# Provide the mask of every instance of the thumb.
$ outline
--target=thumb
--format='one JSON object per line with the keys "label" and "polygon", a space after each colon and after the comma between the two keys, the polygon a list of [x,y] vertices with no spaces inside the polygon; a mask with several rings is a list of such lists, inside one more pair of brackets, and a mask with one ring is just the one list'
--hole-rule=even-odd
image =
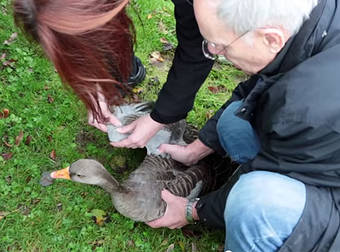
{"label": "thumb", "polygon": [[162,199],[166,202],[170,202],[175,196],[169,191],[165,189],[163,189],[161,193],[161,195]]}
{"label": "thumb", "polygon": [[111,114],[110,115],[108,118],[110,123],[115,126],[118,127],[122,126],[122,124],[118,119],[118,118]]}
{"label": "thumb", "polygon": [[167,153],[171,155],[172,155],[176,152],[177,148],[177,145],[167,144],[161,144],[158,149],[161,153]]}
{"label": "thumb", "polygon": [[129,133],[135,129],[136,125],[134,122],[130,124],[119,128],[117,128],[117,132],[124,134]]}

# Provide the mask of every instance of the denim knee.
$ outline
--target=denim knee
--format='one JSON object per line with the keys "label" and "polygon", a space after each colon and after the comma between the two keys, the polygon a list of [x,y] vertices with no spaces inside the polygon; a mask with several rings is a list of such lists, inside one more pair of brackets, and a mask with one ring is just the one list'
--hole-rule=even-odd
{"label": "denim knee", "polygon": [[278,250],[291,233],[301,216],[305,205],[306,195],[305,185],[299,181],[277,173],[262,171],[256,171],[242,175],[239,180],[233,187],[228,197],[224,215],[226,226],[226,248],[234,252],[241,251],[264,251],[269,252]]}
{"label": "denim knee", "polygon": [[244,163],[254,158],[257,154],[260,148],[259,140],[254,130],[249,122],[238,117],[233,113],[238,109],[242,103],[242,101],[235,101],[228,106],[224,111],[220,117],[217,123],[216,129],[218,134],[221,145],[228,154],[232,160],[238,163]]}

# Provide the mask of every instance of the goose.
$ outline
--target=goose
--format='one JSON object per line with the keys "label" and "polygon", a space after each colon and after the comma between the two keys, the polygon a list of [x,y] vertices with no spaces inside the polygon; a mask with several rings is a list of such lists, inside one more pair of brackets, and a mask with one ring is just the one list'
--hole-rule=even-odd
{"label": "goose", "polygon": [[[159,131],[147,142],[146,147],[147,151],[147,155],[160,155],[164,157],[170,157],[166,154],[160,153],[158,149],[159,146],[164,143],[169,144],[184,145],[188,144],[183,140],[183,135],[185,131],[186,127],[186,122],[184,119],[177,122],[166,125]],[[113,111],[114,116],[116,116],[124,126],[129,124],[140,117],[150,113],[152,111],[153,103],[151,102],[141,102],[139,103],[125,104],[118,106],[112,106],[110,111]],[[119,128],[111,124],[107,124],[108,133],[108,137],[111,142],[117,142],[127,138],[130,134],[124,134],[120,133],[115,129]]]}
{"label": "goose", "polygon": [[207,163],[203,162],[187,167],[172,159],[154,155],[147,155],[144,160],[136,170],[132,172],[126,180],[120,183],[108,172],[102,164],[93,159],[80,159],[73,163],[68,167],[61,170],[45,173],[41,180],[41,185],[49,185],[56,179],[66,179],[86,184],[97,185],[103,189],[111,195],[112,203],[116,210],[123,215],[135,221],[148,222],[159,218],[164,215],[166,208],[166,202],[161,199],[161,190],[166,189],[175,195],[191,199],[196,198],[200,193],[204,193],[211,190],[214,185],[214,178],[212,169]]}
{"label": "goose", "polygon": [[[148,222],[159,218],[165,214],[166,204],[161,197],[161,190],[166,189],[178,196],[185,197],[190,200],[215,188],[219,179],[232,170],[227,166],[230,166],[230,162],[215,155],[209,157],[195,165],[188,167],[174,160],[169,156],[158,155],[157,147],[162,143],[183,144],[192,142],[197,137],[197,130],[189,125],[182,121],[165,126],[156,136],[148,142],[146,147],[148,153],[143,161],[136,170],[132,172],[126,180],[120,183],[108,172],[102,164],[93,159],[80,159],[64,169],[50,172],[44,172],[39,183],[44,186],[49,186],[57,179],[66,179],[86,184],[96,185],[102,188],[111,195],[112,203],[118,212],[127,217],[135,221]],[[148,102],[127,105],[123,105],[113,108],[115,116],[125,125],[150,112],[152,104]],[[128,136],[117,132],[115,127],[108,127],[108,135],[110,140],[118,141]]]}

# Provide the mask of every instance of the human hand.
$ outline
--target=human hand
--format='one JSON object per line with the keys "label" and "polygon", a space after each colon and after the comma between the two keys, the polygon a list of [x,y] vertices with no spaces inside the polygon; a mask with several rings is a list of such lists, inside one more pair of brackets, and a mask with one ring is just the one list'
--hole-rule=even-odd
{"label": "human hand", "polygon": [[89,110],[88,111],[88,124],[95,127],[104,132],[107,132],[107,128],[106,124],[109,123],[113,124],[113,125],[118,127],[122,125],[118,118],[113,115],[110,110],[108,105],[105,100],[103,95],[99,93],[98,94],[98,100],[99,108],[101,111],[104,118],[107,118],[107,121],[103,122],[98,120],[94,118],[93,113],[93,111]]}
{"label": "human hand", "polygon": [[167,153],[174,159],[188,166],[194,164],[195,164],[200,160],[206,156],[214,152],[214,150],[210,148],[205,145],[198,139],[195,140],[195,141],[188,145],[184,146],[178,145],[164,144],[160,145],[159,150],[162,153]]}
{"label": "human hand", "polygon": [[112,142],[111,145],[115,147],[137,148],[141,148],[145,147],[146,143],[161,129],[164,125],[157,122],[152,119],[149,114],[141,117],[136,120],[130,124],[119,128],[117,128],[117,132],[124,134],[131,133],[127,138],[121,141],[117,142]]}
{"label": "human hand", "polygon": [[185,215],[186,209],[186,205],[188,201],[188,199],[181,197],[176,196],[171,193],[167,190],[163,190],[161,193],[162,199],[167,203],[167,207],[164,215],[158,219],[145,223],[148,225],[153,228],[167,227],[171,229],[180,228],[181,228],[189,223],[188,222]]}

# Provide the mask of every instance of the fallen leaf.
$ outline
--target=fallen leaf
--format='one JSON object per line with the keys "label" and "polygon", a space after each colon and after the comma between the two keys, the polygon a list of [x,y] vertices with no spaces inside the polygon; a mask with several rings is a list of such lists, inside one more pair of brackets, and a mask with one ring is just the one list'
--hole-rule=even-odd
{"label": "fallen leaf", "polygon": [[58,212],[62,211],[62,203],[58,203],[56,206]]}
{"label": "fallen leaf", "polygon": [[160,32],[164,34],[168,34],[167,26],[161,21],[160,21],[158,25],[158,28]]}
{"label": "fallen leaf", "polygon": [[96,240],[91,243],[93,246],[92,245],[92,250],[96,250],[97,247],[102,247],[104,243],[104,240]]}
{"label": "fallen leaf", "polygon": [[3,118],[7,118],[8,117],[10,112],[9,109],[5,109],[7,108],[3,109]]}
{"label": "fallen leaf", "polygon": [[108,216],[105,211],[98,209],[94,209],[90,212],[92,215],[92,217],[96,224],[100,226],[103,226],[106,221],[108,218]]}
{"label": "fallen leaf", "polygon": [[9,144],[8,142],[4,141],[4,145],[10,148],[14,145]]}
{"label": "fallen leaf", "polygon": [[0,56],[0,60],[2,60],[6,58],[6,53],[4,53]]}
{"label": "fallen leaf", "polygon": [[49,95],[48,94],[48,99],[47,99],[49,103],[53,103],[54,102],[54,98]]}
{"label": "fallen leaf", "polygon": [[32,138],[33,137],[29,135],[26,137],[25,144],[25,145],[29,145],[31,142]]}
{"label": "fallen leaf", "polygon": [[9,213],[10,212],[0,211],[0,221],[6,217]]}
{"label": "fallen leaf", "polygon": [[149,62],[153,65],[155,66],[159,66],[163,65],[164,59],[159,51],[155,51],[150,54]]}
{"label": "fallen leaf", "polygon": [[141,88],[133,88],[132,91],[133,93],[138,94],[142,93],[143,89]]}
{"label": "fallen leaf", "polygon": [[31,202],[32,204],[36,205],[42,200],[38,198],[34,199],[32,199]]}
{"label": "fallen leaf", "polygon": [[23,131],[20,131],[19,135],[16,137],[15,145],[18,146],[19,146],[22,140],[24,135]]}
{"label": "fallen leaf", "polygon": [[12,42],[13,44],[13,42],[17,37],[18,35],[16,31],[14,34],[13,32],[8,40],[5,40],[3,44],[6,45],[10,45]]}
{"label": "fallen leaf", "polygon": [[160,37],[160,42],[163,44],[168,44],[169,42],[166,38],[162,37],[161,39]]}
{"label": "fallen leaf", "polygon": [[150,78],[148,82],[148,85],[158,86],[160,83],[160,81],[158,77],[156,76],[151,78]]}
{"label": "fallen leaf", "polygon": [[16,61],[14,59],[10,59],[10,60],[5,61],[1,64],[6,67],[8,66],[13,67],[13,66]]}
{"label": "fallen leaf", "polygon": [[171,244],[166,251],[166,252],[170,252],[174,251],[174,244]]}
{"label": "fallen leaf", "polygon": [[13,154],[14,153],[8,152],[10,153],[3,153],[2,156],[4,159],[4,160],[8,160],[12,158]]}
{"label": "fallen leaf", "polygon": [[151,19],[152,18],[152,14],[148,14],[147,19]]}
{"label": "fallen leaf", "polygon": [[164,59],[159,51],[155,51],[153,52],[152,52],[150,56],[152,57],[150,58],[153,58],[160,62],[163,62],[164,60]]}
{"label": "fallen leaf", "polygon": [[127,246],[130,247],[135,247],[135,244],[133,240],[128,240],[127,242]]}
{"label": "fallen leaf", "polygon": [[51,155],[49,155],[51,159],[55,161],[56,159],[56,151],[53,149],[50,154]]}
{"label": "fallen leaf", "polygon": [[219,90],[218,87],[214,86],[208,86],[209,91],[215,94],[218,93]]}
{"label": "fallen leaf", "polygon": [[53,141],[53,137],[50,135],[47,137],[49,142],[52,142]]}
{"label": "fallen leaf", "polygon": [[33,178],[30,176],[28,176],[25,181],[27,185],[31,180]]}

